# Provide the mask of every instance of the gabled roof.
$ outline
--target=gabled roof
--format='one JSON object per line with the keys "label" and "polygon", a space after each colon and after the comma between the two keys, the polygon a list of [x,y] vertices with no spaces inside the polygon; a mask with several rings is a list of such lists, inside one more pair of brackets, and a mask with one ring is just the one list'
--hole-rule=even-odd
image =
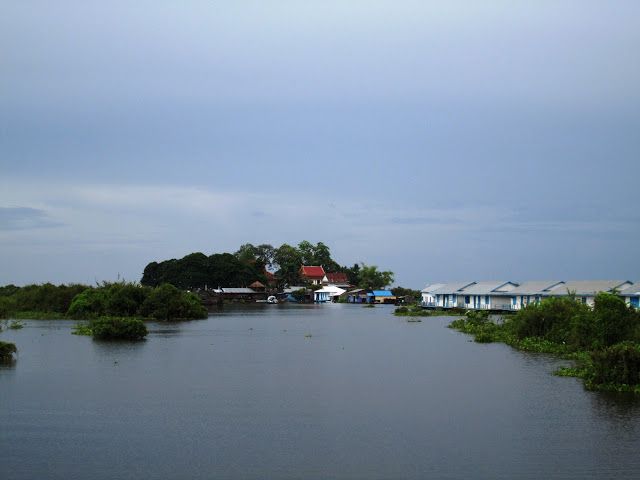
{"label": "gabled roof", "polygon": [[427,284],[424,289],[421,290],[422,293],[430,293],[435,291],[446,285],[443,283],[435,283],[433,284]]}
{"label": "gabled roof", "polygon": [[464,282],[456,282],[444,284],[441,288],[432,291],[429,293],[436,294],[460,294],[464,288],[468,287],[477,283],[473,281],[466,281]]}
{"label": "gabled roof", "polygon": [[363,289],[359,288],[361,289],[356,289],[348,291],[347,294],[359,294],[363,292],[366,292],[366,289]]}
{"label": "gabled roof", "polygon": [[592,296],[600,292],[609,292],[615,289],[619,291],[630,287],[633,282],[621,280],[581,280],[579,281],[567,281],[563,284],[557,286],[550,290],[550,295],[566,295],[573,293],[578,296]]}
{"label": "gabled roof", "polygon": [[328,282],[330,283],[337,284],[347,284],[348,282],[348,278],[346,273],[340,272],[335,272],[333,273],[326,273],[326,277]]}
{"label": "gabled roof", "polygon": [[305,277],[310,278],[321,278],[325,276],[325,272],[322,266],[301,266],[300,270],[300,274]]}
{"label": "gabled roof", "polygon": [[462,289],[457,293],[467,295],[482,295],[506,293],[509,292],[518,285],[517,283],[508,281],[480,281]]}
{"label": "gabled roof", "polygon": [[560,286],[565,282],[557,280],[539,280],[534,281],[529,281],[521,283],[520,285],[509,292],[512,295],[537,295],[542,296],[550,293],[551,290],[556,287]]}
{"label": "gabled roof", "polygon": [[315,291],[314,293],[322,292],[323,293],[328,293],[334,295],[341,295],[347,291],[343,289],[335,286],[329,285]]}
{"label": "gabled roof", "polygon": [[637,282],[630,286],[622,290],[621,290],[620,294],[623,296],[636,296],[640,295],[640,282]]}
{"label": "gabled roof", "polygon": [[259,281],[256,281],[249,285],[249,287],[254,289],[257,288],[265,288],[265,285],[263,284]]}

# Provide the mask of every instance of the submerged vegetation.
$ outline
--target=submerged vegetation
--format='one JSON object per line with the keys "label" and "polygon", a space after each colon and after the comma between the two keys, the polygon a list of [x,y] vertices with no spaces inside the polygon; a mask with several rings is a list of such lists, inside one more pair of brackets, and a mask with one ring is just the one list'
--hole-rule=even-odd
{"label": "submerged vegetation", "polygon": [[469,311],[464,318],[453,321],[449,327],[473,335],[476,342],[481,343],[501,342],[523,351],[555,354],[574,361],[574,366],[560,368],[556,374],[563,376],[575,376],[583,379],[586,388],[592,390],[640,392],[640,313],[629,307],[616,295],[609,293],[599,293],[595,299],[594,307],[590,308],[572,297],[552,298],[546,299],[538,304],[531,304],[514,315],[504,318],[500,324],[489,319],[488,312]]}
{"label": "submerged vegetation", "polygon": [[14,343],[0,341],[0,361],[6,362],[7,361],[11,361],[13,358],[13,354],[17,353],[17,349]]}
{"label": "submerged vegetation", "polygon": [[[0,341],[0,362],[6,363],[7,362],[11,362],[13,359],[13,354],[17,353],[17,348],[15,344],[8,342]],[[6,328],[11,328],[15,329],[18,328],[22,328],[22,324],[20,327],[15,327],[15,322],[11,323],[4,319],[0,324],[0,332]]]}
{"label": "submerged vegetation", "polygon": [[429,310],[423,308],[418,305],[409,305],[407,306],[403,306],[397,307],[394,311],[394,315],[398,316],[415,317],[425,317],[434,315],[433,311]]}
{"label": "submerged vegetation", "polygon": [[141,320],[133,318],[111,318],[96,319],[90,323],[93,338],[105,340],[141,340],[145,338],[148,332],[146,327]]}
{"label": "submerged vegetation", "polygon": [[143,340],[149,332],[142,320],[134,318],[105,317],[86,322],[76,324],[72,332],[74,335],[80,335],[91,336],[96,339],[107,340]]}
{"label": "submerged vegetation", "polygon": [[154,288],[142,286],[138,284],[126,282],[104,282],[96,287],[81,285],[64,285],[56,286],[51,284],[33,285],[18,287],[11,285],[0,288],[0,316],[15,319],[50,319],[69,318],[74,319],[125,318],[152,319],[166,321],[184,320],[206,318],[207,312],[199,297],[189,292],[184,292],[169,284],[163,284]]}

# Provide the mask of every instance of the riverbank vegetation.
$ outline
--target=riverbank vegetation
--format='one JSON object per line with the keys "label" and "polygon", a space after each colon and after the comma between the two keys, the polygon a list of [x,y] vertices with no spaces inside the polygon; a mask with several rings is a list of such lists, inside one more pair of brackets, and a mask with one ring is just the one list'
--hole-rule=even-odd
{"label": "riverbank vegetation", "polygon": [[591,390],[640,392],[640,313],[627,305],[616,295],[609,293],[598,293],[593,309],[572,297],[548,298],[537,304],[532,304],[513,315],[502,318],[500,322],[491,321],[487,312],[469,311],[464,318],[453,321],[449,327],[474,336],[475,341],[480,343],[501,342],[523,351],[555,354],[574,361],[574,365],[561,368],[557,373],[564,376],[576,376],[583,379],[585,387]]}
{"label": "riverbank vegetation", "polygon": [[165,284],[153,288],[127,282],[105,282],[95,287],[83,285],[54,285],[49,283],[41,285],[30,285],[23,287],[10,286],[0,287],[0,315],[5,318],[22,319],[55,319],[68,318],[75,319],[128,318],[149,319],[166,321],[185,320],[206,318],[207,312],[198,296],[191,293],[182,291],[171,285]]}

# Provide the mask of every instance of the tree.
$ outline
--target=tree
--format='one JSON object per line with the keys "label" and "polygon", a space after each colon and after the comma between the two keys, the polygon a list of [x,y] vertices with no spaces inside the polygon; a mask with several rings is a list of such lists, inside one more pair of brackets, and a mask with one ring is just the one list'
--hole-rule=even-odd
{"label": "tree", "polygon": [[281,285],[294,285],[300,282],[299,270],[302,263],[302,256],[299,250],[285,243],[276,250],[274,256],[274,261],[279,267],[276,275],[278,278],[278,283]]}
{"label": "tree", "polygon": [[368,266],[362,262],[359,274],[359,278],[358,287],[366,289],[377,289],[385,287],[394,282],[394,274],[390,271],[378,271],[378,267],[374,265]]}

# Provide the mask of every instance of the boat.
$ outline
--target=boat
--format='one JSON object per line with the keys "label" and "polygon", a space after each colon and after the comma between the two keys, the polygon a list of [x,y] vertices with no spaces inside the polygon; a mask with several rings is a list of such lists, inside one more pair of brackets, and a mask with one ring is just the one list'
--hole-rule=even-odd
{"label": "boat", "polygon": [[279,303],[276,297],[272,295],[265,300],[256,300],[256,303],[260,303],[275,304]]}

